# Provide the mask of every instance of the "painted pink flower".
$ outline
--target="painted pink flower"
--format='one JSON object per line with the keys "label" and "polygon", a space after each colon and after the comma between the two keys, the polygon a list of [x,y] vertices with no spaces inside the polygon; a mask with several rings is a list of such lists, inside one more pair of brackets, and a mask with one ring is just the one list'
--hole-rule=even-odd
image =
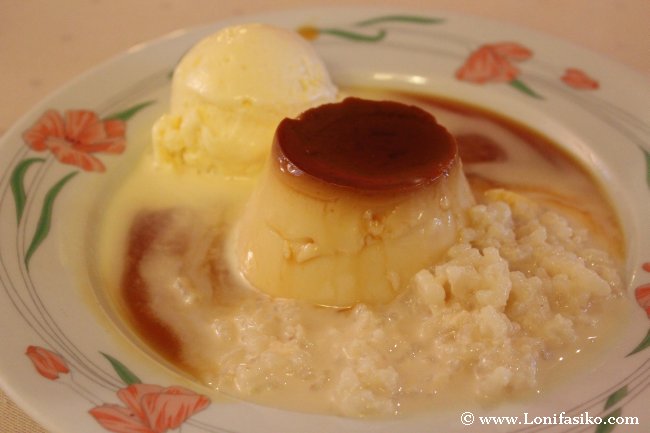
{"label": "painted pink flower", "polygon": [[491,82],[510,82],[518,77],[520,70],[513,65],[513,62],[527,60],[532,56],[532,51],[525,47],[516,43],[504,42],[505,43],[489,44],[484,45],[472,52],[462,67],[456,73],[456,77],[461,80],[468,81],[480,84]]}
{"label": "painted pink flower", "polygon": [[156,433],[146,423],[145,421],[137,417],[130,409],[114,404],[106,404],[96,407],[90,410],[90,414],[106,429],[112,432],[119,433]]}
{"label": "painted pink flower", "polygon": [[645,262],[647,263],[643,263],[642,268],[644,270],[647,272],[650,272],[650,262]]}
{"label": "painted pink flower", "polygon": [[133,384],[118,391],[117,396],[127,407],[107,404],[91,409],[90,413],[105,428],[116,433],[161,433],[178,428],[182,424],[189,418],[209,405],[210,401],[208,398],[181,387],[171,387],[165,388],[156,385],[140,384]]}
{"label": "painted pink flower", "polygon": [[638,303],[645,311],[650,319],[650,284],[646,284],[636,288],[635,292],[635,296]]}
{"label": "painted pink flower", "polygon": [[125,122],[121,120],[108,120],[102,121],[94,112],[86,110],[67,110],[64,118],[57,110],[47,110],[33,126],[24,132],[23,138],[30,147],[37,151],[44,151],[49,150],[62,163],[78,166],[86,171],[105,171],[104,163],[91,154],[98,153],[120,154],[125,148]]}
{"label": "painted pink flower", "polygon": [[39,374],[48,379],[55,380],[59,378],[60,374],[66,374],[70,371],[64,359],[59,355],[51,351],[41,347],[35,346],[29,346],[26,351],[26,354],[31,360]]}
{"label": "painted pink flower", "polygon": [[594,90],[599,88],[599,83],[581,70],[574,68],[567,68],[564,74],[561,78],[564,83],[576,89],[589,90]]}

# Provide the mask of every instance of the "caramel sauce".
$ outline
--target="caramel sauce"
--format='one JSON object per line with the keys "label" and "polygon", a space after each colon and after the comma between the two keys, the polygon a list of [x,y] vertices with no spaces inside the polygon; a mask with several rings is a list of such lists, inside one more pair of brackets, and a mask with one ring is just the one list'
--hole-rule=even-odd
{"label": "caramel sauce", "polygon": [[[549,139],[530,127],[511,118],[485,108],[456,100],[413,93],[395,92],[396,96],[408,99],[419,105],[424,109],[429,108],[436,110],[441,109],[470,118],[487,119],[493,124],[501,127],[526,143],[527,146],[533,149],[546,160],[552,163],[560,161],[570,160],[575,169],[579,169],[585,177],[592,178],[591,173]],[[502,146],[485,135],[477,132],[464,136],[460,134],[455,135],[463,163],[506,161],[507,154]],[[478,154],[482,156],[477,159]]]}
{"label": "caramel sauce", "polygon": [[129,319],[140,335],[159,353],[173,362],[180,362],[181,343],[168,326],[160,320],[150,306],[151,289],[140,272],[141,262],[151,249],[160,235],[164,233],[170,222],[171,214],[165,210],[156,212],[142,212],[134,219],[128,238],[127,251],[121,285],[122,297],[129,313]]}
{"label": "caramel sauce", "polygon": [[508,157],[503,147],[489,137],[476,133],[459,134],[455,137],[458,143],[460,157],[464,164],[470,164],[484,162],[489,162],[506,161]]}
{"label": "caramel sauce", "polygon": [[350,97],[341,102],[323,105],[309,110],[296,119],[284,119],[277,128],[273,148],[273,154],[281,170],[292,175],[307,175],[327,183],[360,191],[381,192],[404,191],[428,184],[447,173],[457,155],[456,141],[445,128],[438,124],[432,115],[418,107],[390,101],[373,101]]}

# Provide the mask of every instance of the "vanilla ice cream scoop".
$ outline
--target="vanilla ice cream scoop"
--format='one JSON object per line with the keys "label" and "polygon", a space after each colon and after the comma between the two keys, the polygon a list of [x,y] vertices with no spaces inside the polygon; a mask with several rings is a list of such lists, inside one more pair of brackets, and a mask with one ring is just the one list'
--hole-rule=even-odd
{"label": "vanilla ice cream scoop", "polygon": [[234,175],[255,173],[260,169],[268,155],[276,126],[283,118],[295,116],[309,108],[335,100],[337,92],[323,63],[309,43],[292,31],[261,24],[251,24],[226,28],[202,40],[185,55],[174,72],[170,112],[159,119],[153,130],[154,157],[157,163],[170,165],[179,170],[189,169],[200,173],[212,172]]}

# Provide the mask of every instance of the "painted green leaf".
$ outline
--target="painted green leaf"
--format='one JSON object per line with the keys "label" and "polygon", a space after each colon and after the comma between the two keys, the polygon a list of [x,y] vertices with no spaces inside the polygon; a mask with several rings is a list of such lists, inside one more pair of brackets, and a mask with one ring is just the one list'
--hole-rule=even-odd
{"label": "painted green leaf", "polygon": [[67,182],[79,172],[71,172],[56,183],[47,193],[44,199],[40,215],[34,235],[25,256],[25,265],[29,268],[29,261],[36,250],[45,239],[49,233],[51,225],[51,221],[54,202],[57,196]]}
{"label": "painted green leaf", "polygon": [[613,393],[609,396],[604,407],[605,410],[609,409],[625,397],[628,393],[627,385],[626,385],[621,388]]}
{"label": "painted green leaf", "polygon": [[650,345],[650,330],[649,328],[648,332],[645,337],[637,347],[626,356],[630,356],[639,352],[649,347]]}
{"label": "painted green leaf", "polygon": [[417,24],[436,24],[444,22],[445,20],[440,18],[426,17],[422,16],[406,15],[388,15],[386,16],[382,16],[362,21],[355,24],[357,26],[368,26],[380,23],[391,22],[401,22]]}
{"label": "painted green leaf", "polygon": [[645,181],[649,188],[650,186],[650,152],[644,149],[641,149],[645,155]]}
{"label": "painted green leaf", "polygon": [[511,81],[510,80],[509,84],[516,89],[532,97],[539,99],[543,99],[543,97],[535,92],[523,82],[517,79],[515,79]]}
{"label": "painted green leaf", "polygon": [[151,100],[138,104],[123,111],[107,116],[104,120],[118,120],[127,121],[138,112],[141,110],[154,103],[155,101]]}
{"label": "painted green leaf", "polygon": [[368,42],[377,42],[381,40],[386,36],[386,32],[384,30],[380,30],[375,34],[368,35],[349,31],[332,28],[318,29],[322,33],[355,41]]}
{"label": "painted green leaf", "polygon": [[114,369],[118,375],[126,385],[129,385],[138,383],[142,383],[142,381],[122,363],[113,357],[105,353],[100,352],[111,364]]}
{"label": "painted green leaf", "polygon": [[602,417],[602,421],[596,428],[595,433],[608,433],[614,430],[617,424],[613,423],[611,424],[606,421],[611,417],[615,418],[621,416],[622,411],[620,408]]}
{"label": "painted green leaf", "polygon": [[24,160],[17,164],[13,171],[10,179],[10,183],[16,207],[17,222],[20,223],[23,213],[27,198],[24,182],[25,176],[29,167],[35,163],[40,162],[44,162],[45,158],[30,158]]}

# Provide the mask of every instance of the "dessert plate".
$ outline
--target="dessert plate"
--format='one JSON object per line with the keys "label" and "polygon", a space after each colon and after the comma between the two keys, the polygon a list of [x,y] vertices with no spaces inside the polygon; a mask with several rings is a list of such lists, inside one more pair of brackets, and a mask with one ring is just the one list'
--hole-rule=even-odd
{"label": "dessert plate", "polygon": [[[0,386],[25,410],[52,432],[164,432],[168,431],[224,433],[429,432],[622,432],[647,430],[650,374],[650,155],[650,87],[644,78],[599,56],[550,37],[501,23],[448,13],[370,8],[310,9],[241,17],[202,28],[179,32],[124,54],[89,72],[40,103],[3,136],[0,150],[0,337],[3,343],[0,361]],[[167,106],[171,70],[186,50],[204,36],[226,26],[246,22],[263,22],[296,30],[313,42],[338,84],[402,89],[445,96],[490,108],[544,133],[589,167],[604,186],[620,216],[627,240],[626,294],[632,307],[606,353],[559,386],[535,398],[493,406],[431,411],[414,416],[376,419],[353,419],[293,412],[251,404],[214,393],[183,376],[137,344],[106,308],[88,261],[94,225],[103,201],[148,143],[148,129]]]}

